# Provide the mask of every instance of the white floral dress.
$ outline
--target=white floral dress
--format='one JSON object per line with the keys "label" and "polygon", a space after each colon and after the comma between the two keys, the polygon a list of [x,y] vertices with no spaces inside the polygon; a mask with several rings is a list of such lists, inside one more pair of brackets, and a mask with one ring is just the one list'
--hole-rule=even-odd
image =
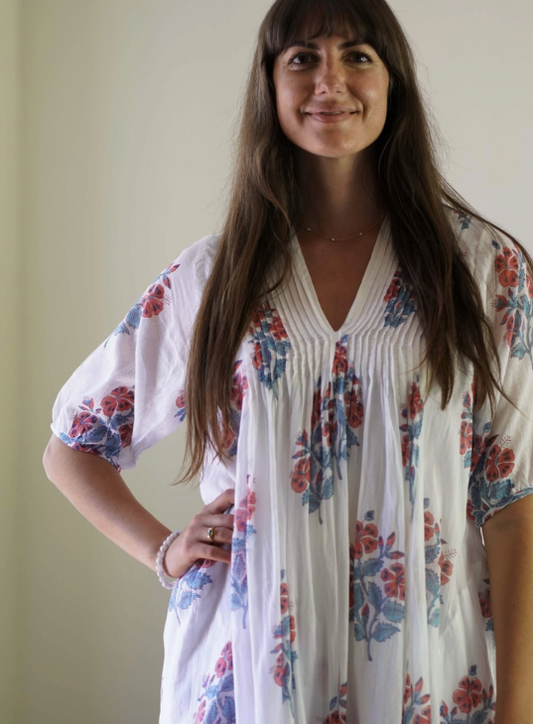
{"label": "white floral dress", "polygon": [[[490,235],[476,220],[449,211],[467,260],[471,266],[497,338],[504,388],[524,412],[522,416],[499,394],[493,419],[488,402],[473,416],[473,367],[468,361],[458,370],[455,391],[446,410],[441,411],[438,385],[427,390],[427,371],[418,367],[425,348],[413,292],[393,250],[387,217],[382,226],[356,298],[340,330],[333,331],[321,309],[296,235],[291,242],[295,273],[282,291],[263,300],[235,357],[233,373],[232,430],[227,439],[228,461],[224,464],[206,458],[199,489],[206,505],[229,487],[236,488],[231,565],[201,559],[173,586],[164,634],[165,651],[159,724],[315,724],[485,723],[493,722],[496,702],[495,649],[487,560],[481,534],[483,522],[509,504],[533,492],[533,288],[522,253],[507,237]],[[191,244],[157,277],[112,334],[78,367],[59,392],[53,408],[52,431],[71,447],[106,458],[118,471],[134,468],[141,452],[173,432],[186,417],[184,385],[190,335],[219,237],[214,233]]]}

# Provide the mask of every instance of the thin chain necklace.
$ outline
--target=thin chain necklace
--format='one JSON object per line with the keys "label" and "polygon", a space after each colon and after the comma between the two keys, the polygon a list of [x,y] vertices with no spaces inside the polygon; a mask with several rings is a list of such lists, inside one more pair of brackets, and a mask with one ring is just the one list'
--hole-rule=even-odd
{"label": "thin chain necklace", "polygon": [[383,222],[385,215],[383,215],[378,222],[371,227],[367,230],[359,233],[353,237],[346,239],[338,239],[334,238],[326,237],[317,233],[313,231],[308,227],[304,225],[304,227],[307,231],[330,241],[346,241],[361,237],[362,236],[367,234]]}

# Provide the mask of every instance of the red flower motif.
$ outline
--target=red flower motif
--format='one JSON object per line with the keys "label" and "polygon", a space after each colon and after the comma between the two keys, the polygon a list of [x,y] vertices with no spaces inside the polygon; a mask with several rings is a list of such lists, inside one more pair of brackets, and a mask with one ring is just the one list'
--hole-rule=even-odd
{"label": "red flower motif", "polygon": [[345,394],[346,416],[350,427],[355,428],[359,427],[362,423],[364,411],[362,402],[358,398],[358,393],[361,391],[356,388],[352,388],[352,390]]}
{"label": "red flower motif", "polygon": [[401,281],[398,275],[397,277],[398,272],[397,271],[388,288],[384,298],[384,301],[388,302],[392,299],[397,297],[401,286]]}
{"label": "red flower motif", "polygon": [[481,683],[477,677],[472,679],[468,677],[463,677],[459,683],[459,688],[454,691],[453,698],[454,703],[458,705],[461,712],[469,714],[473,708],[477,707],[481,701],[481,695],[482,687]]}
{"label": "red flower motif", "polygon": [[473,429],[472,422],[468,420],[463,420],[461,424],[460,433],[460,454],[463,455],[472,447]]}
{"label": "red flower motif", "polygon": [[342,345],[340,341],[337,341],[336,346],[332,373],[336,376],[340,376],[345,374],[348,368],[348,363],[346,357],[346,347]]}
{"label": "red flower motif", "polygon": [[433,537],[435,529],[435,523],[433,514],[426,510],[424,513],[424,532],[425,536],[424,540],[427,541]]}
{"label": "red flower motif", "polygon": [[515,326],[516,314],[514,313],[509,316],[505,315],[504,319],[507,318],[505,330],[504,337],[505,342],[510,346],[513,344],[514,338],[516,334],[515,331]]}
{"label": "red flower motif", "polygon": [[310,483],[310,472],[311,470],[309,457],[305,458],[299,458],[296,463],[291,478],[291,486],[294,491],[301,494],[305,489],[306,490]]}
{"label": "red flower motif", "polygon": [[263,360],[261,346],[259,342],[254,342],[254,352],[252,358],[252,363],[255,369],[260,369],[263,364]]}
{"label": "red flower motif", "polygon": [[240,412],[242,410],[242,406],[243,394],[248,388],[247,380],[246,376],[240,374],[236,374],[233,380],[231,399],[233,403],[234,408]]}
{"label": "red flower motif", "polygon": [[495,260],[495,269],[499,276],[500,285],[507,287],[517,287],[519,280],[519,274],[520,264],[518,254],[513,250],[504,246],[503,253],[498,255]]}
{"label": "red flower motif", "polygon": [[407,704],[411,696],[413,690],[409,673],[407,673],[406,678],[406,683],[404,691],[403,704]]}
{"label": "red flower motif", "polygon": [[248,517],[246,509],[242,508],[243,507],[238,507],[235,511],[235,525],[238,531],[242,532],[246,532],[247,528],[247,521]]}
{"label": "red flower motif", "polygon": [[89,412],[83,411],[75,416],[72,423],[69,433],[69,437],[74,438],[87,432],[92,429],[95,424],[99,422],[98,417]]}
{"label": "red flower motif", "polygon": [[182,391],[178,396],[175,403],[178,408],[182,409],[186,407],[185,391]]}
{"label": "red flower motif", "polygon": [[281,583],[280,590],[280,602],[281,614],[284,615],[289,609],[288,587],[286,583]]}
{"label": "red flower motif", "polygon": [[322,399],[320,390],[315,390],[313,397],[313,405],[311,421],[311,429],[314,430],[317,424],[320,419],[321,413]]}
{"label": "red flower motif", "polygon": [[409,396],[409,412],[411,419],[414,419],[419,412],[423,409],[423,402],[422,402],[419,389],[416,383],[413,383],[412,390]]}
{"label": "red flower motif", "polygon": [[162,285],[154,282],[149,288],[141,299],[141,305],[143,310],[142,315],[144,317],[148,317],[157,316],[163,309],[164,289]]}
{"label": "red flower motif", "polygon": [[410,446],[409,435],[405,434],[402,438],[401,446],[402,454],[402,463],[404,467],[407,466],[409,458]]}
{"label": "red flower motif", "polygon": [[195,716],[194,723],[195,724],[201,724],[203,721],[205,716],[206,710],[206,700],[202,699],[198,710]]}
{"label": "red flower motif", "polygon": [[442,586],[446,584],[449,580],[453,572],[453,563],[446,558],[441,551],[439,558],[438,563],[441,569],[440,584]]}
{"label": "red flower motif", "polygon": [[276,666],[274,675],[274,679],[275,683],[281,687],[283,684],[283,678],[288,675],[289,666],[288,663],[284,667],[281,665]]}
{"label": "red flower motif", "polygon": [[482,614],[484,618],[491,618],[492,616],[491,600],[490,595],[490,588],[486,588],[484,592],[479,594],[479,598]]}
{"label": "red flower motif", "polygon": [[295,620],[293,615],[290,615],[290,642],[293,643],[295,639],[296,634],[295,625]]}
{"label": "red flower motif", "polygon": [[123,412],[132,408],[134,404],[134,389],[128,390],[127,386],[120,386],[113,389],[110,394],[102,399],[101,403],[100,403],[106,416],[112,416],[115,411]]}
{"label": "red flower motif", "polygon": [[122,447],[127,447],[131,445],[133,428],[133,423],[124,424],[118,427],[118,431],[121,439],[121,443]]}
{"label": "red flower motif", "polygon": [[272,320],[270,328],[270,333],[274,339],[280,341],[284,339],[288,336],[280,317],[272,314]]}
{"label": "red flower motif", "polygon": [[499,478],[503,478],[509,475],[514,468],[514,453],[511,449],[507,448],[503,450],[497,445],[493,445],[488,454],[486,462],[486,477],[488,481],[493,482]]}
{"label": "red flower motif", "polygon": [[354,558],[359,559],[363,556],[363,551],[368,554],[374,551],[378,545],[378,529],[374,523],[368,523],[364,525],[358,520],[356,523],[356,535],[354,549]]}
{"label": "red flower motif", "polygon": [[227,664],[224,658],[220,657],[217,661],[216,665],[215,666],[215,672],[216,674],[219,678],[225,674],[227,668]]}
{"label": "red flower motif", "polygon": [[405,569],[403,564],[399,563],[394,563],[387,569],[382,570],[381,575],[382,580],[386,582],[384,588],[385,592],[389,598],[393,598],[399,595],[401,600],[405,601],[405,584],[404,579]]}
{"label": "red flower motif", "polygon": [[246,501],[247,515],[248,519],[250,519],[254,511],[255,511],[256,497],[255,491],[248,490]]}

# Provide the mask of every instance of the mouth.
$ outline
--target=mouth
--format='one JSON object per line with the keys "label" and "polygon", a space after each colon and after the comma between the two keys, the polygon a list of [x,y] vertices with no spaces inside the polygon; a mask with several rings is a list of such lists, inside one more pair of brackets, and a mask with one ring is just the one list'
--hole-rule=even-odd
{"label": "mouth", "polygon": [[346,120],[357,113],[357,111],[350,112],[346,111],[340,112],[333,112],[335,113],[327,112],[307,113],[310,117],[319,122],[324,123],[334,123]]}

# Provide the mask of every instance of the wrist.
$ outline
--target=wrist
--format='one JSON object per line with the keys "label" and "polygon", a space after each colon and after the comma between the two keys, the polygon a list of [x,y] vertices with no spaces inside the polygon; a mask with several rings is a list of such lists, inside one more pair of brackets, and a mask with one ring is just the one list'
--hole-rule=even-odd
{"label": "wrist", "polygon": [[172,578],[169,574],[165,566],[165,556],[168,549],[172,542],[180,535],[181,531],[174,531],[164,540],[159,549],[156,558],[155,569],[161,583],[165,588],[170,590],[173,586],[177,578]]}

